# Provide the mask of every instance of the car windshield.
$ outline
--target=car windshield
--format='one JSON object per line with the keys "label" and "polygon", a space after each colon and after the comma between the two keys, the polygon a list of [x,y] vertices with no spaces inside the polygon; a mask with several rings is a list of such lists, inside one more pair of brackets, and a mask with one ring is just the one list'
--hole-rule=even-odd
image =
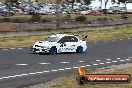
{"label": "car windshield", "polygon": [[56,37],[49,37],[44,41],[53,42],[57,42],[58,38]]}

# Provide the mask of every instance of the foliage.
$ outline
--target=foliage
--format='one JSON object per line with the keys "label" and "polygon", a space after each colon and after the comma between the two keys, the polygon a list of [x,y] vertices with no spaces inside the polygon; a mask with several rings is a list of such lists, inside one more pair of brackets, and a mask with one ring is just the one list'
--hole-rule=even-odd
{"label": "foliage", "polygon": [[87,20],[88,19],[84,16],[77,16],[75,19],[75,21],[80,22],[86,22]]}
{"label": "foliage", "polygon": [[4,18],[3,17],[2,22],[10,22],[11,20],[11,19],[7,17],[8,18]]}
{"label": "foliage", "polygon": [[122,13],[121,18],[124,19],[128,19],[128,15],[127,17],[126,13]]}
{"label": "foliage", "polygon": [[72,3],[76,2],[74,1],[76,0],[67,0],[67,2]]}
{"label": "foliage", "polygon": [[39,13],[33,13],[32,18],[31,16],[31,21],[35,21],[39,22],[41,19],[41,17]]}
{"label": "foliage", "polygon": [[8,2],[13,3],[18,3],[18,0],[5,0],[5,3],[10,3]]}
{"label": "foliage", "polygon": [[63,1],[61,0],[55,0],[56,3],[59,4]]}
{"label": "foliage", "polygon": [[105,5],[105,10],[108,2],[108,0],[103,0],[105,1],[101,0],[98,0],[102,3],[101,4],[100,8],[102,8],[102,4],[104,1]]}
{"label": "foliage", "polygon": [[113,3],[118,3],[116,4],[124,3],[124,4],[128,3],[132,3],[132,0],[112,0]]}
{"label": "foliage", "polygon": [[84,0],[85,4],[90,5],[92,0]]}

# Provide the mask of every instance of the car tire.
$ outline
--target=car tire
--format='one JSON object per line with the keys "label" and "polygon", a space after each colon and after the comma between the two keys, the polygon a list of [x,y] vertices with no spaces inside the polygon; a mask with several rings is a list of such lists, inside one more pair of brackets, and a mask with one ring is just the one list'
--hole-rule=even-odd
{"label": "car tire", "polygon": [[55,46],[50,48],[50,53],[53,55],[57,53],[57,48]]}
{"label": "car tire", "polygon": [[81,76],[77,76],[76,79],[76,80],[79,85],[83,85],[85,82],[85,77]]}
{"label": "car tire", "polygon": [[78,46],[76,50],[77,53],[82,53],[83,51],[83,47],[82,46]]}

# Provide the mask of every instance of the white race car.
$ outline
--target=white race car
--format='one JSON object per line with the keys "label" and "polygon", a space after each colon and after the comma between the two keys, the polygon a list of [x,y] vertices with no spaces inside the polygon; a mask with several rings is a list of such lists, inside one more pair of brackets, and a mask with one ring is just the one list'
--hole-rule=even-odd
{"label": "white race car", "polygon": [[75,52],[80,53],[86,51],[87,47],[86,45],[86,41],[84,41],[80,40],[77,36],[73,35],[65,34],[55,34],[57,35],[53,35],[47,38],[46,40],[37,42],[32,46],[30,51],[33,53],[49,53],[53,54],[65,52]]}

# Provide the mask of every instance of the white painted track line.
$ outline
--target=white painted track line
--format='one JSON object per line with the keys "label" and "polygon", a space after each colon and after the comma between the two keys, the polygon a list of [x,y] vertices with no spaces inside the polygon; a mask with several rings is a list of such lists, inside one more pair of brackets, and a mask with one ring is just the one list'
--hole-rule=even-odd
{"label": "white painted track line", "polygon": [[11,77],[9,77],[1,77],[1,79],[7,79]]}
{"label": "white painted track line", "polygon": [[24,48],[16,48],[20,50]]}
{"label": "white painted track line", "polygon": [[21,77],[23,75],[14,75],[17,77]]}
{"label": "white painted track line", "polygon": [[99,64],[94,64],[92,65],[97,66]]}
{"label": "white painted track line", "polygon": [[42,71],[45,73],[49,73],[51,71]]}
{"label": "white painted track line", "polygon": [[112,62],[107,62],[105,63],[110,64]]}
{"label": "white painted track line", "polygon": [[29,64],[16,64],[14,65],[21,66],[25,66]]}
{"label": "white painted track line", "polygon": [[115,63],[119,61],[111,61]]}
{"label": "white painted track line", "polygon": [[117,58],[119,60],[122,58]]}
{"label": "white painted track line", "polygon": [[13,50],[17,48],[9,48]]}
{"label": "white painted track line", "polygon": [[121,60],[119,61],[124,62],[126,60]]}
{"label": "white painted track line", "polygon": [[96,60],[98,62],[102,60]]}
{"label": "white painted track line", "polygon": [[86,62],[84,61],[77,61],[80,63]]}
{"label": "white painted track line", "polygon": [[64,68],[67,70],[73,69],[71,68]]}
{"label": "white painted track line", "polygon": [[72,67],[75,69],[80,68],[78,67]]}
{"label": "white painted track line", "polygon": [[92,65],[87,65],[85,66],[90,67]]}
{"label": "white painted track line", "polygon": [[124,59],[128,61],[131,59]]}
{"label": "white painted track line", "polygon": [[41,74],[45,72],[36,72],[37,74]]}
{"label": "white painted track line", "polygon": [[112,59],[107,59],[109,61]]}
{"label": "white painted track line", "polygon": [[50,70],[53,72],[57,72],[59,70]]}
{"label": "white painted track line", "polygon": [[29,74],[20,74],[23,76],[27,76]]}
{"label": "white painted track line", "polygon": [[104,63],[98,63],[102,65],[102,64],[106,64]]}
{"label": "white painted track line", "polygon": [[61,62],[59,63],[66,64],[71,63],[69,62]]}
{"label": "white painted track line", "polygon": [[64,71],[66,69],[57,69],[60,71]]}
{"label": "white painted track line", "polygon": [[35,75],[37,73],[28,73],[31,75]]}
{"label": "white painted track line", "polygon": [[52,63],[38,63],[41,65],[47,65]]}
{"label": "white painted track line", "polygon": [[19,49],[17,50],[22,50],[24,48],[10,48],[6,49],[0,49],[5,51],[8,50],[12,49],[11,50]]}
{"label": "white painted track line", "polygon": [[1,49],[5,51],[9,49]]}
{"label": "white painted track line", "polygon": [[87,66],[79,66],[83,68]]}
{"label": "white painted track line", "polygon": [[[20,74],[12,76],[6,76],[8,77],[4,76],[6,77],[1,77],[0,79],[7,79],[12,78],[25,76],[32,75],[40,74],[52,72],[55,72],[67,70],[75,69],[80,68],[78,67],[67,68],[69,67],[62,69],[61,68],[56,70],[56,69],[44,71],[41,72],[41,71],[36,72],[32,73],[24,74]],[[95,64],[97,63],[91,65],[87,65],[89,64],[85,65],[81,64],[83,65],[81,66],[80,67],[87,67],[101,65],[105,64],[109,64],[113,62],[113,63],[120,62],[118,61],[122,62],[131,60],[132,57],[128,57],[127,59],[122,59],[118,57],[119,58],[115,58],[115,60],[111,61],[113,59],[105,59],[108,61],[104,62],[100,62],[100,61],[102,61],[97,59],[96,61],[101,63],[99,63]],[[37,63],[35,64],[47,65],[52,63]],[[14,65],[21,66],[25,66],[29,64],[16,64]],[[61,62],[59,63],[66,64],[70,63],[71,62],[67,62],[63,61],[65,62]],[[87,62],[85,61],[77,61],[80,63]],[[23,49],[21,48],[16,48],[19,49]],[[7,50],[9,49],[4,49]],[[13,47],[12,49],[14,49]]]}
{"label": "white painted track line", "polygon": [[13,76],[7,76],[10,78],[14,78],[18,76],[15,75]]}

